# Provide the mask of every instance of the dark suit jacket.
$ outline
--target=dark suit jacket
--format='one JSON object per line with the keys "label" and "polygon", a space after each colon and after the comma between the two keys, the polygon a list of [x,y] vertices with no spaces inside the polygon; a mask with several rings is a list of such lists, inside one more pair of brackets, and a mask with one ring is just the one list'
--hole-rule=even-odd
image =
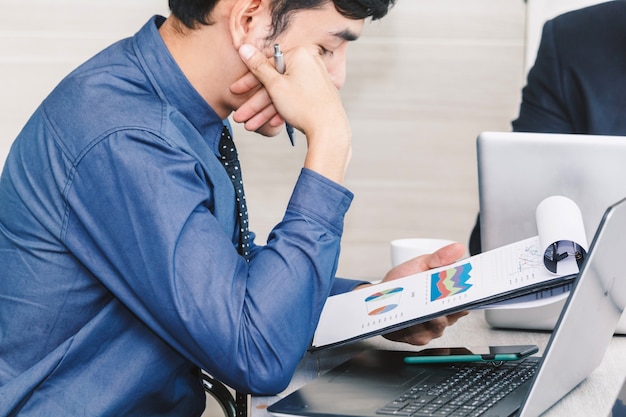
{"label": "dark suit jacket", "polygon": [[[512,122],[513,131],[610,135],[626,135],[626,0],[619,0],[599,4],[563,14],[547,22],[544,26],[541,40],[535,63],[528,75],[527,84],[522,91],[522,100],[518,118]],[[469,241],[470,254],[480,253],[480,234],[478,219]]]}

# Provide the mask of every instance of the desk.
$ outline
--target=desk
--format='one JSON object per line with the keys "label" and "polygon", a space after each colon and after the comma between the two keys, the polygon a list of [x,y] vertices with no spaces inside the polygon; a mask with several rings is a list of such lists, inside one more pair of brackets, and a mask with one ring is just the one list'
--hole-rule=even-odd
{"label": "desk", "polygon": [[[547,417],[607,416],[609,411],[626,375],[626,336],[614,336],[601,364],[587,379],[543,415]],[[307,354],[299,366],[289,387],[280,395],[271,397],[252,397],[250,417],[268,417],[271,415],[264,409],[274,402],[359,352],[370,348],[398,350],[422,349],[399,343],[391,342],[381,337],[376,337],[335,348]],[[445,336],[430,343],[427,347],[454,346],[465,346],[519,344],[534,344],[539,346],[541,354],[550,337],[550,332],[537,332],[498,330],[492,329],[485,323],[482,311],[474,311],[446,330]],[[581,329],[581,338],[584,337],[584,329]]]}

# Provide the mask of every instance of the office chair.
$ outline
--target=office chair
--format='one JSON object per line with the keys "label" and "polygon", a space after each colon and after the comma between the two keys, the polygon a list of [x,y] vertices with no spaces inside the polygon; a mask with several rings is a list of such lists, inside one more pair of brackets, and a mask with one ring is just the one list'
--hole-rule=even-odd
{"label": "office chair", "polygon": [[219,381],[202,371],[202,381],[205,391],[210,395],[218,402],[224,413],[225,417],[236,417],[237,413],[235,400],[233,396],[226,386]]}

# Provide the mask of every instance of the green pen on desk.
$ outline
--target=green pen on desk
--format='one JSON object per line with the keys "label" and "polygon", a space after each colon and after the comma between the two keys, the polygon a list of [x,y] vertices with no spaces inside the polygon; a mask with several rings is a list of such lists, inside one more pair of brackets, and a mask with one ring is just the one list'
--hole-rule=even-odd
{"label": "green pen on desk", "polygon": [[517,345],[515,346],[496,346],[476,347],[462,348],[458,347],[452,348],[436,348],[426,349],[416,352],[415,355],[405,357],[404,362],[408,364],[424,364],[447,363],[472,362],[499,362],[520,360],[538,352],[538,346],[534,345]]}
{"label": "green pen on desk", "polygon": [[[284,74],[286,69],[284,58],[283,54],[280,48],[279,44],[274,44],[274,60],[276,69],[280,74]],[[286,130],[290,141],[292,146],[295,146],[295,135],[294,128],[290,124],[286,123]]]}

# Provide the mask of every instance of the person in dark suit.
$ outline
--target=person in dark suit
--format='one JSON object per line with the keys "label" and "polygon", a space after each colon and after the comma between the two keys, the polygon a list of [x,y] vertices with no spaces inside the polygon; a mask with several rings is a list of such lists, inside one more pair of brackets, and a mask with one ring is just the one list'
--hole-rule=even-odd
{"label": "person in dark suit", "polygon": [[[626,0],[618,0],[595,5],[565,13],[545,23],[535,63],[529,72],[526,85],[522,91],[522,101],[517,119],[512,122],[513,131],[523,132],[564,133],[606,135],[626,135]],[[469,240],[469,250],[472,255],[481,252],[479,216]]]}

